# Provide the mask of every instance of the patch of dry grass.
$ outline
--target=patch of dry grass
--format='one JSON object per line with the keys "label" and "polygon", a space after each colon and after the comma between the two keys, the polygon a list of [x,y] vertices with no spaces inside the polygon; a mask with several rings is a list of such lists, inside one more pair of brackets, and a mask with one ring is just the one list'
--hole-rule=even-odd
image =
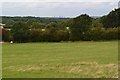
{"label": "patch of dry grass", "polygon": [[36,71],[40,71],[38,72],[42,71],[44,72],[45,71],[52,71],[61,73],[65,73],[77,75],[86,77],[101,78],[118,78],[118,65],[116,64],[99,64],[95,62],[75,62],[73,63],[64,65],[62,64],[55,64],[57,65],[49,64],[45,64],[29,65],[22,65],[14,66],[4,67],[3,70],[8,70],[21,72]]}

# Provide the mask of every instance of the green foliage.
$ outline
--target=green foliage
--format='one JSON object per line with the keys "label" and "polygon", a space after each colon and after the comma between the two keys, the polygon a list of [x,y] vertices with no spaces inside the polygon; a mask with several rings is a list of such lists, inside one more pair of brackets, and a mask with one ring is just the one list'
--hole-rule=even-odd
{"label": "green foliage", "polygon": [[[8,32],[4,33],[3,36],[3,40],[5,37],[5,41],[9,41],[9,35],[12,37],[15,42],[25,42],[29,41],[36,42],[53,42],[68,41],[72,41],[89,40],[95,40],[93,41],[100,40],[115,40],[120,39],[118,36],[119,32],[120,20],[119,21],[120,13],[120,9],[116,9],[112,11],[107,15],[100,18],[92,18],[88,15],[87,14],[83,14],[77,17],[73,18],[49,18],[31,17],[3,17],[3,23],[7,24],[4,26],[6,30],[7,29],[11,29],[12,35]],[[12,24],[15,23],[14,25]],[[22,21],[24,22],[21,22]]]}
{"label": "green foliage", "polygon": [[91,28],[92,27],[97,27],[98,29],[98,27],[102,28],[103,26],[102,22],[101,24],[101,19],[93,19],[92,24]]}
{"label": "green foliage", "polygon": [[4,29],[2,29],[2,41],[8,42],[8,41],[12,40],[12,38],[10,30]]}
{"label": "green foliage", "polygon": [[111,28],[120,26],[120,8],[116,9],[110,12],[107,16],[103,16],[101,21],[102,21],[104,27],[107,28]]}
{"label": "green foliage", "polygon": [[0,42],[2,42],[2,28],[0,28]]}
{"label": "green foliage", "polygon": [[45,28],[45,24],[37,22],[32,22],[31,27],[32,28]]}
{"label": "green foliage", "polygon": [[69,19],[67,18],[58,18],[52,17],[54,18],[44,17],[33,17],[29,16],[23,17],[10,17],[2,16],[2,22],[4,25],[5,23],[7,28],[11,28],[12,27],[14,23],[21,21],[26,22],[28,26],[32,26],[30,25],[34,22],[36,22],[44,24],[48,24],[52,22],[59,22]]}
{"label": "green foliage", "polygon": [[57,42],[64,41],[68,41],[69,39],[69,35],[68,31],[64,30],[60,29],[62,30],[56,30],[54,33],[54,40]]}
{"label": "green foliage", "polygon": [[54,29],[45,29],[43,30],[45,31],[41,31],[44,29],[32,29],[30,31],[30,39],[29,40],[33,42],[54,42],[67,41],[69,38],[69,33],[67,31],[59,29],[57,30],[53,28]]}
{"label": "green foliage", "polygon": [[91,28],[87,31],[85,32],[84,36],[84,40],[91,41],[93,41],[104,40],[105,33],[104,35],[105,29],[104,28],[96,27],[97,28],[94,27],[92,28]]}
{"label": "green foliage", "polygon": [[11,18],[11,20],[8,19],[6,22],[5,27],[10,28],[13,26],[14,22]]}
{"label": "green foliage", "polygon": [[120,30],[120,29],[116,28],[108,28],[105,32],[106,34],[105,38],[108,40],[114,40],[119,39],[118,34]]}
{"label": "green foliage", "polygon": [[13,26],[11,32],[12,32],[13,40],[16,42],[24,42],[28,41],[29,29],[28,25],[24,22],[16,22]]}
{"label": "green foliage", "polygon": [[92,27],[94,28],[90,28],[87,32],[86,30],[84,37],[84,40],[96,41],[103,40],[118,40],[119,39],[118,36],[118,28],[106,28],[108,29],[97,27],[98,28]]}
{"label": "green foliage", "polygon": [[47,27],[48,28],[55,28],[59,27],[57,23],[56,22],[52,22],[48,24]]}
{"label": "green foliage", "polygon": [[85,30],[86,32],[87,30],[92,24],[92,18],[85,14],[82,15],[77,17],[72,20],[72,23],[70,27],[71,29],[71,34],[70,39],[73,41],[79,40],[83,40]]}
{"label": "green foliage", "polygon": [[41,33],[41,29],[33,29],[31,30],[30,31],[30,36],[29,34],[30,41],[35,42],[41,41],[39,39],[39,37]]}

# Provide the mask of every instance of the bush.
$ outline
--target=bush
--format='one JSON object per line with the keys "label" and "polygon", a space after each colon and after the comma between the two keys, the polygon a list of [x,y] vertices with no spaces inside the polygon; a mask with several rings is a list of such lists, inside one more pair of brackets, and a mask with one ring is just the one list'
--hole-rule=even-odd
{"label": "bush", "polygon": [[2,29],[2,41],[9,42],[11,39],[12,41],[11,31],[6,29]]}
{"label": "bush", "polygon": [[54,37],[55,41],[59,42],[62,41],[68,41],[69,39],[69,35],[68,31],[67,31],[60,29],[58,31],[57,29],[54,33]]}
{"label": "bush", "polygon": [[106,28],[108,29],[102,28],[97,28],[93,27],[95,28],[90,28],[89,30],[85,32],[84,39],[85,40],[90,40],[88,41],[94,40],[92,41],[105,40],[118,40],[119,39],[118,36],[118,28]]}
{"label": "bush", "polygon": [[35,42],[39,42],[40,41],[39,36],[40,38],[41,29],[32,29],[30,30],[29,41]]}
{"label": "bush", "polygon": [[115,40],[119,39],[118,36],[118,28],[110,28],[106,29],[106,33],[105,31],[106,35],[105,36],[106,40]]}
{"label": "bush", "polygon": [[30,41],[35,42],[54,42],[65,41],[69,40],[69,35],[67,31],[63,30],[58,30],[54,29],[56,30],[52,29],[45,29],[45,31],[42,31],[42,29],[32,29],[30,32]]}
{"label": "bush", "polygon": [[0,28],[0,42],[2,42],[2,28]]}

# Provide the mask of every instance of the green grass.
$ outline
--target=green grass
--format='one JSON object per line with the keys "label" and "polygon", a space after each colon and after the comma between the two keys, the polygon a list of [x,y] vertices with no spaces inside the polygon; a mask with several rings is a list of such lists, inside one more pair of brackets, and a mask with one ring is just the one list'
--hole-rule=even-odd
{"label": "green grass", "polygon": [[118,77],[118,53],[118,42],[116,41],[108,41],[104,42],[73,42],[53,43],[23,43],[19,44],[13,43],[15,44],[4,43],[3,46],[3,70],[3,78],[113,78]]}

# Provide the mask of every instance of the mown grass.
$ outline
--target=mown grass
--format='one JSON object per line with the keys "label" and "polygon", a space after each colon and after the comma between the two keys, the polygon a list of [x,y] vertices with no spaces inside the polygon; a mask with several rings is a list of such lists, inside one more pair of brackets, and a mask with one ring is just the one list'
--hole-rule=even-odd
{"label": "mown grass", "polygon": [[72,42],[52,43],[23,43],[19,44],[13,43],[15,44],[4,43],[3,46],[3,78],[47,78],[114,78],[118,77],[118,42],[116,41],[106,41],[104,42]]}

